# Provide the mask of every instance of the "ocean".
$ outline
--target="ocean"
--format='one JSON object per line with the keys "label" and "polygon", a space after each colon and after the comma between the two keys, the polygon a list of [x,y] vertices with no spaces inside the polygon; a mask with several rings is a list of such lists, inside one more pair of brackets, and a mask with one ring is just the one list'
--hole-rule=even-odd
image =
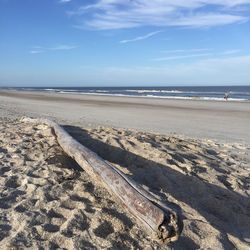
{"label": "ocean", "polygon": [[37,91],[54,92],[63,94],[72,93],[70,94],[78,93],[76,94],[95,95],[121,96],[136,97],[156,98],[175,99],[190,99],[213,100],[224,101],[225,94],[229,95],[228,96],[228,100],[235,101],[250,101],[250,86],[197,86],[187,86],[183,87],[45,87],[23,88],[16,88],[14,89],[21,90]]}

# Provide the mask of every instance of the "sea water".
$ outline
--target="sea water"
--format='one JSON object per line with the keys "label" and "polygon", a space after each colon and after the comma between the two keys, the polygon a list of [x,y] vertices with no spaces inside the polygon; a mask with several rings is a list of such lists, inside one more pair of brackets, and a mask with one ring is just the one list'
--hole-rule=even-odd
{"label": "sea water", "polygon": [[228,100],[237,101],[250,101],[250,86],[197,86],[173,87],[167,86],[169,87],[46,87],[24,88],[17,88],[20,90],[38,91],[53,92],[64,94],[71,93],[71,94],[78,93],[76,94],[95,95],[124,96],[133,97],[162,98],[171,99],[191,99],[214,100],[225,100],[225,94],[229,96]]}

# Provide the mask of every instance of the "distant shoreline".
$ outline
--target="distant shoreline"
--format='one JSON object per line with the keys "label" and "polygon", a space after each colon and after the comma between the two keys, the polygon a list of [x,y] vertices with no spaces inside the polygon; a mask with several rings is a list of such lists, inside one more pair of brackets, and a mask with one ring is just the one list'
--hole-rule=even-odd
{"label": "distant shoreline", "polygon": [[[0,88],[0,89],[10,91],[16,90],[17,91],[45,92],[49,93],[70,94],[90,95],[101,96],[129,97],[148,98],[162,99],[185,100],[217,101],[250,102],[250,86],[208,86],[200,87],[196,86],[192,87],[181,87],[175,86],[177,87],[34,87],[4,88]],[[230,97],[225,101],[225,95]]]}
{"label": "distant shoreline", "polygon": [[145,100],[166,101],[174,101],[179,102],[177,101],[186,102],[201,102],[207,103],[205,102],[212,103],[250,103],[250,100],[245,100],[228,98],[230,99],[226,100],[224,98],[218,99],[202,99],[198,97],[183,98],[173,97],[144,96],[128,95],[118,95],[97,93],[93,93],[71,92],[56,92],[52,91],[32,90],[10,89],[1,89],[0,87],[0,96],[3,95],[8,95],[12,94],[13,95],[16,93],[21,93],[30,94],[31,98],[37,94],[40,95],[51,96],[56,95],[59,100],[61,95],[62,99],[70,97],[71,98],[75,96],[76,98],[82,96],[82,97],[86,96],[87,98],[89,97],[98,98],[98,97],[102,98],[121,99],[119,100],[125,99],[123,100],[129,99],[134,100],[138,99]]}

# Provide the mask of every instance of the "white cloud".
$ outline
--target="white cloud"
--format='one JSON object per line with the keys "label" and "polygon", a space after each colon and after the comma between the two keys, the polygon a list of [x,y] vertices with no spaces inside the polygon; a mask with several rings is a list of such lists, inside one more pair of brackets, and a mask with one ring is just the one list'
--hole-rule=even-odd
{"label": "white cloud", "polygon": [[191,58],[200,57],[209,56],[213,55],[210,53],[201,53],[199,54],[195,54],[181,55],[171,56],[158,58],[152,59],[155,61],[165,61],[169,60],[184,59]]}
{"label": "white cloud", "polygon": [[45,51],[41,50],[30,50],[29,53],[32,54],[36,54],[43,53]]}
{"label": "white cloud", "polygon": [[152,32],[145,35],[136,37],[136,38],[124,40],[120,41],[120,43],[125,43],[134,42],[147,39],[158,34],[162,32],[163,31],[154,31],[156,32]]}
{"label": "white cloud", "polygon": [[47,48],[50,50],[70,50],[78,48],[76,47],[78,46],[66,45],[58,45],[58,46]]}
{"label": "white cloud", "polygon": [[53,51],[60,50],[72,50],[78,48],[78,46],[72,45],[58,45],[54,47],[48,47],[38,46],[34,46],[33,45],[32,50],[29,51],[29,53],[34,54],[43,53],[50,50],[55,50]]}
{"label": "white cloud", "polygon": [[[168,56],[161,57],[157,58],[154,58],[153,61],[166,61],[170,60],[187,59],[192,58],[217,56],[217,57],[230,55],[237,54],[243,50],[237,49],[226,50],[221,52],[216,52],[212,49],[208,49],[204,48],[204,49],[182,49],[163,51],[163,52],[168,54]],[[191,52],[192,52],[192,54],[188,54]],[[205,52],[203,53],[198,53],[200,52]]]}
{"label": "white cloud", "polygon": [[208,48],[196,48],[194,49],[185,49],[169,50],[165,50],[162,52],[167,53],[172,53],[170,54],[175,53],[179,53],[194,52],[199,52],[210,51],[214,49]]}
{"label": "white cloud", "polygon": [[70,15],[75,16],[82,17],[82,23],[78,24],[77,27],[85,27],[87,26],[96,29],[114,29],[129,28],[147,26],[151,26],[164,27],[169,26],[200,27],[204,27],[222,25],[245,22],[249,20],[249,16],[245,16],[246,13],[243,7],[250,4],[250,0],[178,0],[174,1],[170,0],[136,0],[132,1],[126,0],[99,0],[94,4],[82,6],[75,11],[68,12]]}
{"label": "white cloud", "polygon": [[59,3],[68,3],[72,1],[73,0],[59,0]]}

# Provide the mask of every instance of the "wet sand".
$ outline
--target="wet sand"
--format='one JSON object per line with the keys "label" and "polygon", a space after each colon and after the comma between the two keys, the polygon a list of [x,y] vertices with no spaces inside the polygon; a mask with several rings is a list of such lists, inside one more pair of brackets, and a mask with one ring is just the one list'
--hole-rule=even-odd
{"label": "wet sand", "polygon": [[155,132],[164,134],[175,133],[195,138],[201,138],[216,139],[227,142],[250,142],[250,134],[249,130],[250,124],[250,102],[227,102],[209,101],[187,100],[167,100],[148,98],[113,97],[109,96],[91,96],[76,94],[61,94],[38,92],[4,91],[0,91],[0,112],[1,116],[17,117],[21,114],[35,117],[40,116],[52,117],[61,122],[82,125],[90,127],[94,127],[98,125],[135,129],[142,131]]}

